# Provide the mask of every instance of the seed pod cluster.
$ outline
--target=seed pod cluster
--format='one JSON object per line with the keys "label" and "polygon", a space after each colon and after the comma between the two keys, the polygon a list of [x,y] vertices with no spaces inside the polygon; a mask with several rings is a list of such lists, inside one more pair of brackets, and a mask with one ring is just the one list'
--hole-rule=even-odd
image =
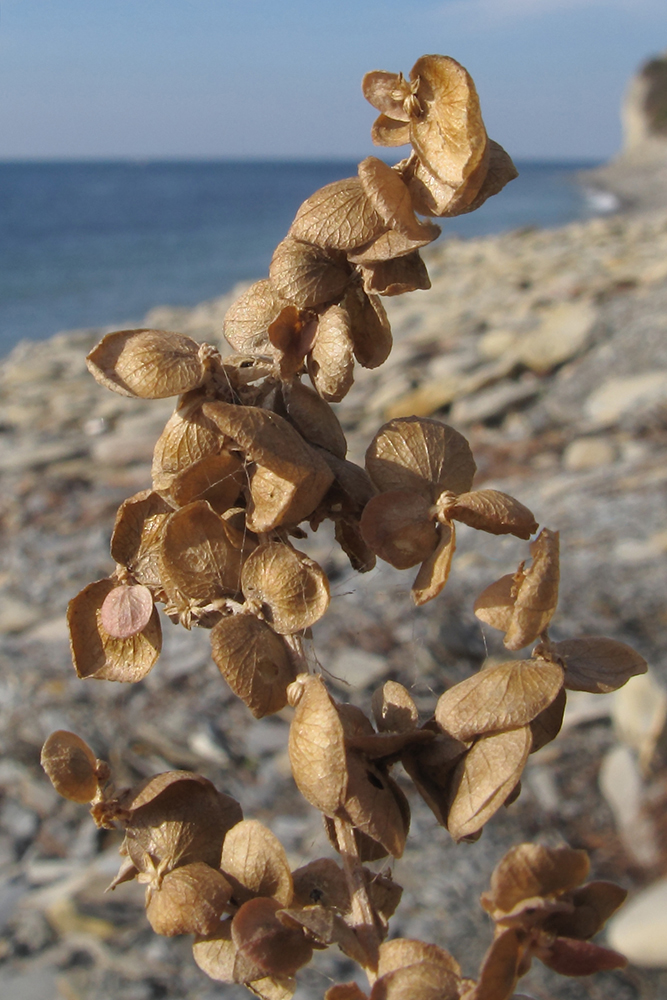
{"label": "seed pod cluster", "polygon": [[400,762],[437,820],[456,841],[475,841],[498,809],[515,801],[528,756],[559,735],[568,690],[611,692],[648,667],[641,656],[624,644],[597,636],[552,642],[548,630],[559,599],[559,534],[545,527],[530,544],[531,563],[489,585],[473,605],[478,619],[504,633],[504,646],[513,653],[535,643],[525,659],[491,663],[441,694],[424,720],[408,690],[393,680],[372,695],[373,722],[360,708],[333,700],[321,676],[310,674],[301,641],[327,610],[331,594],[325,571],[292,543],[330,519],[337,541],[357,571],[371,570],[378,556],[400,570],[419,566],[411,593],[418,606],[438,596],[450,575],[458,522],[493,535],[511,534],[526,542],[539,531],[536,518],[520,501],[494,489],[473,489],[476,465],[466,438],[439,420],[408,417],[386,422],[368,447],[365,470],[348,460],[345,434],[332,405],[343,399],[353,383],[355,362],[371,370],[384,363],[393,341],[381,298],[431,286],[420,251],[441,233],[429,217],[450,217],[474,210],[517,174],[507,153],[487,137],[474,84],[464,68],[447,56],[420,57],[407,78],[376,70],[363,80],[364,95],[380,113],[371,135],[379,146],[412,145],[411,156],[392,167],[374,156],[363,160],[356,176],[327,185],[305,201],[272,258],[268,275],[241,294],[225,316],[225,336],[237,354],[227,356],[180,333],[142,329],[107,334],[86,360],[97,382],[122,395],[144,399],[176,398],[175,408],[154,448],[151,486],[121,504],[110,541],[115,572],[85,587],[68,605],[72,656],[78,677],[140,682],[158,660],[162,640],[158,604],[174,623],[210,630],[212,656],[227,684],[257,719],[292,707],[288,752],[295,782],[305,798],[323,814],[326,832],[342,863],[322,857],[292,872],[283,847],[268,828],[243,816],[240,805],[200,775],[178,770],[157,775],[130,789],[116,790],[106,764],[76,735],[59,730],[44,745],[41,762],[58,793],[75,802],[88,803],[97,826],[123,830],[122,865],[110,889],[134,878],[146,886],[146,912],[153,929],[162,935],[194,934],[194,960],[211,979],[244,985],[263,1000],[291,1000],[297,974],[316,950],[334,945],[369,972],[369,997],[354,982],[330,987],[325,1000],[507,1000],[534,957],[567,976],[620,967],[623,958],[590,942],[625,894],[608,882],[583,883],[589,867],[583,852],[522,844],[505,855],[482,902],[496,924],[496,936],[476,980],[464,978],[456,960],[440,947],[409,939],[384,940],[402,891],[389,875],[372,873],[363,863],[403,854],[410,825],[410,807],[391,769]]}

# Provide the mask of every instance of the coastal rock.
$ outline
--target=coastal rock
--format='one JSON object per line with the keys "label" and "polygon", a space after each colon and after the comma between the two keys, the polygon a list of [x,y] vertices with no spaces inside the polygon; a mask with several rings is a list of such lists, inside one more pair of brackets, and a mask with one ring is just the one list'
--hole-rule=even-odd
{"label": "coastal rock", "polygon": [[628,901],[618,914],[613,917],[608,926],[607,937],[611,947],[618,950],[628,957],[629,961],[640,966],[655,968],[667,968],[667,879],[662,879],[640,892]]}
{"label": "coastal rock", "polygon": [[613,442],[607,438],[598,436],[578,438],[571,442],[563,452],[563,465],[568,471],[575,472],[608,466],[615,461],[617,450]]}
{"label": "coastal rock", "polygon": [[586,346],[597,318],[597,311],[589,301],[571,303],[565,302],[559,304],[546,315],[537,329],[520,338],[516,345],[516,358],[537,374],[543,374],[580,353]]}
{"label": "coastal rock", "polygon": [[667,404],[667,370],[647,371],[647,372],[623,378],[610,379],[588,397],[585,406],[586,414],[594,426],[612,426],[618,423],[627,415],[636,416],[651,407]]}

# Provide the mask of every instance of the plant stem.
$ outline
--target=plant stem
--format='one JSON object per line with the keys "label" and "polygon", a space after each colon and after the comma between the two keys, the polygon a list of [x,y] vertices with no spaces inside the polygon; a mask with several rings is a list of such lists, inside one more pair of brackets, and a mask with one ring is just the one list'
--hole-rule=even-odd
{"label": "plant stem", "polygon": [[366,970],[372,985],[378,964],[380,942],[374,910],[368,894],[365,876],[354,836],[354,828],[347,820],[336,817],[334,821],[338,843],[342,858],[345,876],[351,900],[351,911],[354,927],[361,945],[367,957]]}

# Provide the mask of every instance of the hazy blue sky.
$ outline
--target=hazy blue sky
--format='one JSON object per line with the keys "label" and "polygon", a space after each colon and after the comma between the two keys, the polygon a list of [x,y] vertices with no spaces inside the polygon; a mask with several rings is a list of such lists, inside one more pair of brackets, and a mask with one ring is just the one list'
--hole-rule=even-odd
{"label": "hazy blue sky", "polygon": [[519,158],[606,158],[620,146],[619,101],[628,78],[642,60],[667,48],[667,0],[281,0],[1,0],[0,5],[0,157],[357,157],[370,151],[369,131],[374,112],[360,95],[362,73],[370,69],[409,70],[419,54],[435,52],[452,55],[467,67],[476,80],[489,133]]}

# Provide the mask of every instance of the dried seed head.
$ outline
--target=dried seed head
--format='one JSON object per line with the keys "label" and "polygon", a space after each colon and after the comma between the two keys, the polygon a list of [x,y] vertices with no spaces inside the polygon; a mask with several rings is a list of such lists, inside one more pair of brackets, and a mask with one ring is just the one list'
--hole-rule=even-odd
{"label": "dried seed head", "polygon": [[333,410],[320,395],[296,379],[287,389],[285,393],[286,408],[290,419],[301,435],[311,444],[321,447],[340,459],[344,459],[347,451],[347,444],[343,430]]}
{"label": "dried seed head", "polygon": [[285,419],[270,411],[250,406],[239,406],[218,402],[206,404],[204,412],[224,434],[236,442],[248,461],[256,464],[250,479],[251,502],[247,517],[247,527],[253,531],[269,531],[281,524],[297,524],[314,511],[333,481],[333,475],[322,458]]}
{"label": "dried seed head", "polygon": [[351,334],[349,313],[342,306],[332,305],[323,312],[318,323],[316,338],[308,358],[308,370],[312,383],[321,397],[329,402],[339,402],[347,394],[353,382],[354,350]]}
{"label": "dried seed head", "polygon": [[414,730],[418,722],[418,713],[416,705],[406,688],[402,685],[394,681],[388,681],[380,688],[376,689],[372,698],[372,710],[376,725],[379,731],[386,732],[405,732]]}
{"label": "dried seed head", "polygon": [[408,189],[404,183],[399,173],[383,161],[373,157],[367,157],[358,166],[359,176],[366,195],[385,225],[401,234],[409,239],[418,240],[426,239],[432,241],[440,235],[441,229],[432,223],[422,223],[417,220]]}
{"label": "dried seed head", "polygon": [[201,386],[206,374],[206,368],[200,356],[200,345],[190,338],[181,334],[158,330],[140,329],[115,332],[106,335],[86,359],[88,368],[99,383],[125,396],[145,398],[162,398],[181,394]]}
{"label": "dried seed head", "polygon": [[585,880],[590,866],[588,856],[585,851],[572,849],[568,847],[550,848],[539,845],[525,843],[510,849],[494,870],[491,879],[491,890],[482,896],[482,904],[487,911],[496,917],[514,910],[519,902],[537,897],[553,897],[573,889]]}
{"label": "dried seed head", "polygon": [[235,981],[248,983],[263,976],[291,976],[312,958],[312,945],[306,941],[302,930],[282,924],[276,915],[281,906],[275,899],[255,898],[244,903],[232,919],[232,939],[236,947]]}
{"label": "dried seed head", "polygon": [[467,492],[471,486],[476,467],[469,445],[465,438],[455,430],[437,420],[413,417],[393,419],[383,426],[373,440],[366,453],[366,467],[373,482],[380,491],[407,490],[417,493],[432,503],[445,489],[457,494]]}
{"label": "dried seed head", "polygon": [[586,691],[596,693],[606,693],[619,689],[633,676],[646,673],[648,666],[646,661],[629,646],[618,641],[602,637],[583,637],[575,640],[566,640],[551,644],[550,653],[563,663],[565,670],[565,687],[570,690]]}
{"label": "dried seed head", "polygon": [[531,734],[529,726],[498,733],[493,733],[480,737],[457,766],[452,781],[452,798],[446,825],[453,838],[458,841],[477,833],[500,807],[518,783],[531,749]]}
{"label": "dried seed head", "polygon": [[159,557],[160,573],[163,585],[172,602],[179,608],[194,605],[203,606],[218,598],[236,595],[240,588],[242,554],[230,540],[226,523],[205,501],[195,501],[171,514],[163,527]]}
{"label": "dried seed head", "polygon": [[220,866],[225,875],[229,877],[234,887],[234,898],[237,903],[242,903],[255,896],[270,897],[283,906],[289,906],[292,901],[293,891],[292,876],[284,849],[278,839],[266,826],[255,820],[244,820],[232,828],[225,838]]}
{"label": "dried seed head", "polygon": [[266,623],[251,615],[242,614],[222,619],[211,631],[211,641],[213,657],[227,683],[237,696],[241,698],[257,719],[281,710],[287,703],[287,688],[295,677],[295,671],[284,642]]}
{"label": "dried seed head", "polygon": [[362,93],[371,105],[384,114],[399,122],[407,123],[411,118],[404,106],[412,91],[410,85],[401,74],[397,74],[384,71],[372,71],[365,74],[362,83]]}
{"label": "dried seed head", "polygon": [[241,807],[233,798],[217,791],[211,782],[199,775],[181,771],[174,771],[155,776],[126,793],[120,800],[120,805],[130,815],[125,824],[130,855],[137,866],[143,871],[143,858],[146,854],[156,863],[163,862],[170,868],[200,860],[213,868],[219,868],[223,840],[228,831],[242,819]]}
{"label": "dried seed head", "polygon": [[215,932],[220,923],[221,916],[232,892],[232,887],[220,872],[201,862],[194,862],[174,869],[166,874],[159,888],[148,888],[147,917],[154,931],[159,934],[169,936],[190,933],[204,935]]}
{"label": "dried seed head", "polygon": [[131,682],[142,680],[157,661],[161,648],[161,628],[157,609],[154,607],[149,619],[142,631],[127,638],[115,638],[106,631],[101,620],[101,608],[106,598],[117,585],[115,579],[104,579],[89,585],[69,602],[67,615],[70,634],[70,644],[74,666],[79,677]]}
{"label": "dried seed head", "polygon": [[378,295],[367,295],[360,284],[354,283],[348,290],[341,304],[348,314],[355,358],[362,367],[373,369],[380,366],[389,356],[392,346],[392,336],[389,321],[385,310]]}
{"label": "dried seed head", "polygon": [[216,425],[202,414],[202,405],[206,398],[199,393],[192,393],[182,399],[179,406],[169,419],[155,446],[152,467],[153,484],[155,489],[161,491],[169,490],[175,476],[206,456],[220,451],[225,442]]}
{"label": "dried seed head", "polygon": [[553,702],[563,685],[563,670],[554,663],[539,659],[501,663],[483,670],[450,688],[438,700],[435,715],[438,725],[447,733],[462,741],[466,741],[483,733],[497,732],[524,726],[532,721]]}
{"label": "dried seed head", "polygon": [[522,565],[514,576],[507,576],[488,587],[477,599],[474,606],[476,616],[487,623],[506,632],[504,643],[509,650],[518,650],[536,640],[547,628],[556,609],[558,597],[559,573],[559,548],[558,533],[545,528],[529,548],[534,559],[528,570],[524,570]]}
{"label": "dried seed head", "polygon": [[111,540],[111,554],[113,559],[127,569],[135,581],[157,591],[161,589],[158,562],[158,554],[161,530],[167,517],[173,509],[159,494],[151,490],[144,490],[125,501],[118,510]]}
{"label": "dried seed head", "polygon": [[311,675],[300,675],[288,690],[288,697],[295,710],[290,728],[289,741],[289,752],[292,774],[301,794],[313,805],[327,816],[333,817],[344,802],[348,779],[343,728],[338,712],[321,679]]}
{"label": "dried seed head", "polygon": [[197,937],[193,945],[193,956],[196,963],[202,971],[212,979],[228,983],[234,983],[234,964],[236,953],[236,948],[232,941],[231,934],[231,918],[219,922],[215,930],[209,935]]}
{"label": "dried seed head", "polygon": [[269,270],[270,281],[280,296],[300,309],[312,308],[336,301],[342,296],[350,280],[350,270],[344,255],[341,251],[328,251],[288,236],[279,244],[274,253]]}
{"label": "dried seed head", "polygon": [[348,251],[367,243],[378,236],[385,227],[383,222],[366,195],[359,179],[355,177],[334,182],[318,190],[301,205],[288,234],[295,239],[316,245],[325,249]]}
{"label": "dried seed head", "polygon": [[363,537],[374,553],[398,569],[405,569],[413,566],[428,558],[438,545],[439,537],[437,525],[431,515],[431,503],[420,494],[406,490],[391,490],[372,498],[366,506],[361,519],[360,526]]}
{"label": "dried seed head", "polygon": [[141,633],[149,623],[154,609],[154,605],[152,593],[146,586],[136,584],[118,586],[110,591],[102,603],[100,610],[100,621],[103,628],[111,637],[118,639],[126,639]]}
{"label": "dried seed head", "polygon": [[43,746],[41,753],[41,763],[56,791],[65,798],[80,803],[88,803],[96,796],[98,789],[97,761],[93,752],[85,742],[75,734],[64,730],[60,730],[51,734]]}
{"label": "dried seed head", "polygon": [[287,304],[267,278],[255,283],[236,299],[225,314],[224,327],[224,335],[233,348],[242,354],[254,356],[273,355],[273,350],[268,334],[268,329]]}
{"label": "dried seed head", "polygon": [[479,530],[483,530],[498,535],[509,533],[526,540],[537,530],[538,525],[531,511],[512,497],[495,490],[487,489],[462,494],[456,497],[456,502],[448,509],[449,516]]}
{"label": "dried seed head", "polygon": [[241,581],[242,590],[246,599],[260,605],[273,629],[280,634],[291,634],[309,627],[322,617],[328,607],[330,595],[326,575],[316,563],[304,554],[281,542],[268,542],[261,545],[249,556],[244,566]]}

